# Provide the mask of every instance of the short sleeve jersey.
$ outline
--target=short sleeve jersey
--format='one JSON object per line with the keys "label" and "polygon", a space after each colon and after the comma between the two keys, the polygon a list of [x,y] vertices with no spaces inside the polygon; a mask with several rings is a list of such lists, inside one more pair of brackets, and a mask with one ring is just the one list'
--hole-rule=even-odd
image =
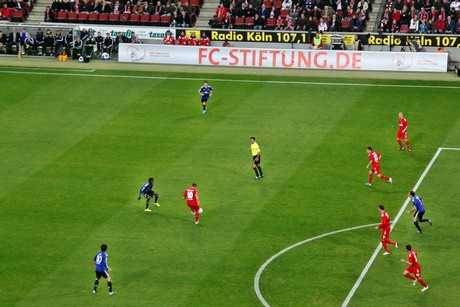
{"label": "short sleeve jersey", "polygon": [[151,184],[148,182],[146,182],[141,188],[139,192],[140,194],[144,194],[148,192],[149,191],[151,191],[153,187],[153,184]]}
{"label": "short sleeve jersey", "polygon": [[95,270],[98,272],[102,272],[108,270],[109,268],[107,264],[107,260],[108,256],[106,253],[101,251],[96,254],[93,259],[96,265]]}
{"label": "short sleeve jersey", "polygon": [[415,195],[412,201],[415,208],[416,208],[417,212],[425,212],[425,209],[423,205],[423,200],[417,195]]}
{"label": "short sleeve jersey", "polygon": [[402,132],[406,132],[408,125],[407,121],[404,117],[400,117],[402,118],[399,118],[399,131]]}
{"label": "short sleeve jersey", "polygon": [[259,154],[260,152],[260,148],[258,144],[256,143],[258,142],[253,142],[255,143],[251,144],[251,150],[252,156],[255,156]]}
{"label": "short sleeve jersey", "polygon": [[416,251],[412,250],[408,252],[408,260],[411,266],[417,266],[419,265],[417,257],[417,255]]}
{"label": "short sleeve jersey", "polygon": [[376,152],[370,152],[369,155],[369,159],[372,163],[373,167],[378,167],[380,166],[379,161],[381,157],[380,153]]}
{"label": "short sleeve jersey", "polygon": [[187,201],[187,205],[197,205],[197,194],[198,192],[196,188],[192,187],[185,190],[183,196]]}
{"label": "short sleeve jersey", "polygon": [[209,86],[202,86],[198,92],[203,94],[202,99],[207,99],[205,100],[209,99],[210,94],[213,89],[212,87],[208,85]]}

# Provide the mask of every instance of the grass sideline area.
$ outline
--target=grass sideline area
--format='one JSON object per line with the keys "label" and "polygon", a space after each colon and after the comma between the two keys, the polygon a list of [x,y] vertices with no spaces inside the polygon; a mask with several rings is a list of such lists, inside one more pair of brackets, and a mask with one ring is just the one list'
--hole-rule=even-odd
{"label": "grass sideline area", "polygon": [[[3,133],[0,150],[1,177],[0,182],[0,305],[37,306],[109,304],[115,306],[261,306],[254,290],[254,276],[264,262],[279,251],[300,241],[333,231],[380,222],[377,205],[383,203],[391,218],[395,217],[415,184],[439,147],[460,147],[460,121],[457,97],[460,91],[456,77],[446,74],[432,74],[435,80],[420,80],[424,74],[417,74],[415,82],[402,73],[386,77],[340,72],[296,72],[292,75],[276,75],[282,72],[184,67],[142,65],[110,63],[96,62],[87,64],[42,60],[38,63],[23,59],[0,57],[1,84],[5,84],[0,105],[0,129]],[[379,255],[350,302],[350,306],[390,305],[455,306],[460,298],[454,278],[460,249],[456,243],[460,213],[456,204],[459,197],[460,151],[443,151],[417,190],[424,200],[434,226],[424,225],[425,235],[415,234],[410,215],[404,214],[392,233],[392,238],[400,242],[401,248],[385,258]],[[289,251],[270,264],[261,276],[261,292],[271,306],[336,306],[342,304],[379,242],[380,231],[367,227],[311,241]],[[116,296],[109,297],[103,280],[96,295],[91,293],[94,276],[92,260],[101,243],[107,243]],[[408,242],[419,252],[423,276],[431,288],[424,294],[401,275],[406,266],[398,261],[407,256],[402,247]],[[393,186],[377,178],[371,189],[363,186],[367,179],[367,145],[382,153],[382,173],[393,177]],[[193,182],[197,182],[204,211],[200,225],[195,225],[181,194]],[[136,200],[139,187],[151,176],[155,177],[155,189],[160,195],[160,206],[149,213],[143,211],[143,201]],[[403,112],[408,120],[413,153],[396,150],[397,112]],[[249,138],[254,134],[261,147],[265,178],[255,181],[250,165]],[[214,88],[207,115],[202,116],[197,90],[206,79]]]}

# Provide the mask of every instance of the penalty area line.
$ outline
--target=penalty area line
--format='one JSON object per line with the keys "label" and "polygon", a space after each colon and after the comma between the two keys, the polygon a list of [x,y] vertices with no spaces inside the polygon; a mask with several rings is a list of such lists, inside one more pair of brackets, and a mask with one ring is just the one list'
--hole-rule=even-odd
{"label": "penalty area line", "polygon": [[286,252],[292,249],[301,245],[312,241],[318,239],[328,236],[343,232],[379,225],[378,223],[374,224],[371,224],[352,227],[331,232],[322,234],[302,241],[296,243],[282,250],[268,259],[259,269],[256,274],[254,280],[254,288],[257,296],[260,301],[264,306],[268,307],[270,306],[261,293],[259,284],[260,282],[260,278],[263,272],[268,265],[277,258]]}
{"label": "penalty area line", "polygon": [[[357,290],[368,271],[371,266],[375,260],[377,255],[381,249],[382,245],[381,246],[381,242],[377,247],[363,270],[342,305],[342,307],[346,307]],[[419,187],[428,173],[431,168],[437,159],[442,150],[460,150],[459,148],[438,148],[438,149],[433,157],[422,174],[412,190],[415,192]],[[399,219],[403,214],[406,207],[410,200],[409,196],[400,209],[398,213],[391,226],[392,231]]]}

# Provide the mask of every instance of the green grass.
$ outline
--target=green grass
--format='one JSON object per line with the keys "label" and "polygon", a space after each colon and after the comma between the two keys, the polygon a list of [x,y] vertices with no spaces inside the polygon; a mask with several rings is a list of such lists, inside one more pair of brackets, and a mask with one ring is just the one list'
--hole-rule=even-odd
{"label": "green grass", "polygon": [[[35,306],[77,305],[164,306],[260,306],[253,286],[255,273],[265,261],[284,248],[308,238],[336,230],[379,222],[377,205],[383,203],[393,219],[439,147],[460,147],[459,89],[438,89],[424,85],[457,85],[456,83],[309,78],[156,73],[154,78],[129,78],[109,76],[154,76],[147,72],[96,71],[107,77],[73,76],[59,73],[44,75],[12,74],[4,72],[15,69],[0,67],[3,98],[0,102],[0,169],[0,305]],[[407,256],[402,249],[387,257],[378,257],[351,301],[352,306],[392,305],[455,306],[460,298],[456,283],[460,211],[457,207],[460,151],[446,151],[441,154],[419,189],[435,225],[421,225],[426,231],[423,236],[416,236],[409,214],[402,215],[391,236],[403,244],[410,243],[419,253],[424,277],[431,289],[423,294],[401,275],[405,266],[398,261]],[[312,241],[287,252],[270,264],[261,276],[260,291],[272,306],[336,306],[342,303],[378,244],[381,233],[369,227]],[[116,297],[108,297],[104,281],[97,295],[90,294],[95,272],[91,261],[101,243],[107,243]],[[368,145],[382,153],[382,172],[394,178],[393,186],[377,178],[372,188],[365,188]],[[143,210],[143,202],[136,202],[138,190],[149,176],[154,176],[161,206],[148,215]],[[195,226],[181,195],[192,182],[197,182],[204,211],[199,226]],[[256,136],[262,151],[262,164],[267,177],[255,182],[250,166],[249,136]],[[397,151],[397,114],[401,111],[408,117],[413,153]],[[215,88],[208,114],[202,117],[197,91],[205,78]],[[354,86],[361,83],[387,85],[415,85],[423,87]],[[309,81],[351,83],[347,85],[301,83]]]}

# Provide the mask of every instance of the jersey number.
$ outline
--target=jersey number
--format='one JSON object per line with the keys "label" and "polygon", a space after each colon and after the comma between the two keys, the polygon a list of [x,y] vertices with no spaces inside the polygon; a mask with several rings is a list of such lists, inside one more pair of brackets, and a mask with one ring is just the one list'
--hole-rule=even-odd
{"label": "jersey number", "polygon": [[194,196],[193,191],[187,191],[187,199],[189,200],[193,200],[193,194]]}
{"label": "jersey number", "polygon": [[101,264],[102,260],[102,255],[98,254],[96,258],[96,262],[97,264]]}

